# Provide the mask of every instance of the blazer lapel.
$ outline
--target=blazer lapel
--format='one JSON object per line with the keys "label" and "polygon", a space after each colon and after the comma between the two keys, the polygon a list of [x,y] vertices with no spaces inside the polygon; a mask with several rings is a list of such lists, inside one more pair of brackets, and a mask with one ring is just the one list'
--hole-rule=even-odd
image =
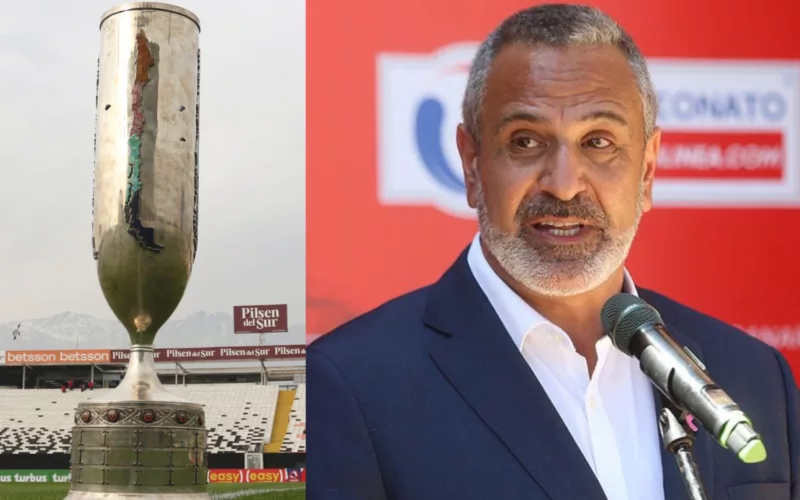
{"label": "blazer lapel", "polygon": [[[648,290],[638,289],[639,296],[658,310],[663,319],[667,330],[677,343],[688,348],[702,361],[703,355],[699,345],[693,338],[678,328],[671,317],[671,309],[668,303],[659,296]],[[709,498],[714,498],[713,493],[714,475],[712,454],[714,446],[719,446],[702,427],[696,434],[693,449],[700,476]],[[661,451],[665,496],[666,500],[689,500],[683,480],[675,456],[668,452],[662,443]],[[660,392],[653,386],[657,416],[661,411],[663,407]]]}
{"label": "blazer lapel", "polygon": [[506,331],[504,326],[472,275],[464,253],[432,289],[424,321],[440,333],[431,342],[430,355],[446,378],[548,495],[554,500],[606,500],[598,481],[546,393]]}

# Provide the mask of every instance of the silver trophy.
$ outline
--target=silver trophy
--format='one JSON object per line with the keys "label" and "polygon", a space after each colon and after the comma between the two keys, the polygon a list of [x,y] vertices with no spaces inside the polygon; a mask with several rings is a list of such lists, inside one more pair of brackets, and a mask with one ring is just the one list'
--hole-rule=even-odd
{"label": "silver trophy", "polygon": [[206,429],[203,406],[187,402],[165,390],[155,372],[153,343],[157,332],[174,312],[186,290],[197,248],[199,90],[199,20],[191,12],[171,5],[147,2],[122,5],[103,14],[100,25],[101,45],[98,66],[92,244],[102,291],[113,312],[129,333],[131,344],[129,364],[124,379],[105,399],[79,403],[72,432],[70,500],[129,498],[207,499]]}

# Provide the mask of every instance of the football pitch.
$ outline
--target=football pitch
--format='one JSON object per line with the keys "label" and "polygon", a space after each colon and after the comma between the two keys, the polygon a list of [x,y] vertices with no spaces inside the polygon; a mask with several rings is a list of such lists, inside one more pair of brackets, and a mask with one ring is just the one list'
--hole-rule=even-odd
{"label": "football pitch", "polygon": [[[257,484],[209,484],[209,492],[213,500],[233,500],[237,499],[256,500],[305,500],[305,485],[301,483],[259,483]],[[10,484],[0,485],[0,500],[63,500],[69,491],[70,484]]]}

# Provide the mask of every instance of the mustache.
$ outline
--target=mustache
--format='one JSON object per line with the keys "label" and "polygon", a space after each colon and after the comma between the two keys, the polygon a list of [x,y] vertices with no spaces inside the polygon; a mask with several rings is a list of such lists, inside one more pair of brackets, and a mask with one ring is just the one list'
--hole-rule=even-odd
{"label": "mustache", "polygon": [[573,218],[581,219],[592,225],[605,228],[608,224],[608,218],[605,212],[584,195],[580,195],[568,201],[564,201],[545,193],[523,199],[517,211],[516,218],[518,223],[524,223],[529,220],[546,217]]}

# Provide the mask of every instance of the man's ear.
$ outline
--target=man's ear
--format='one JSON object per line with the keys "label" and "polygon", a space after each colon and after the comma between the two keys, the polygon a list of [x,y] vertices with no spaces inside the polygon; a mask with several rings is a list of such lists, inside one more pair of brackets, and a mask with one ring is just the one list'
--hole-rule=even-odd
{"label": "man's ear", "polygon": [[467,199],[469,206],[473,209],[477,207],[477,189],[479,182],[477,168],[478,150],[476,140],[468,130],[464,124],[460,124],[457,129],[456,134],[456,141],[461,161],[465,184]]}
{"label": "man's ear", "polygon": [[644,188],[642,208],[643,212],[648,212],[652,207],[653,187],[654,183],[661,136],[661,131],[658,127],[647,142],[643,160],[643,175],[642,179]]}

